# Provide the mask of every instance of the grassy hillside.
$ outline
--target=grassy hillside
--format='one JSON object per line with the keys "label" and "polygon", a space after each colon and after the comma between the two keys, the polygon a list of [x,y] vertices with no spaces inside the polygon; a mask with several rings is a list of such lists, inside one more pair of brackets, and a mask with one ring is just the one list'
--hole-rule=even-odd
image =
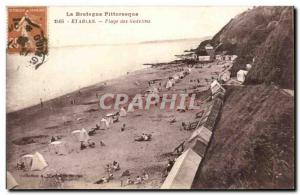
{"label": "grassy hillside", "polygon": [[220,120],[215,130],[213,138],[197,178],[193,187],[195,188],[232,189],[267,189],[271,188],[286,189],[294,188],[294,138],[294,102],[293,97],[283,93],[282,90],[272,85],[263,85],[239,87],[231,87],[227,89],[227,96]]}
{"label": "grassy hillside", "polygon": [[[209,42],[215,46],[217,52],[226,51],[237,54],[238,57],[231,70],[232,75],[236,75],[237,70],[244,69],[247,63],[253,64],[253,67],[250,71],[246,79],[246,83],[250,84],[269,83],[273,82],[285,88],[294,88],[294,11],[293,7],[256,7],[235,17],[218,32]],[[201,49],[200,45],[204,44],[200,44],[199,49]]]}

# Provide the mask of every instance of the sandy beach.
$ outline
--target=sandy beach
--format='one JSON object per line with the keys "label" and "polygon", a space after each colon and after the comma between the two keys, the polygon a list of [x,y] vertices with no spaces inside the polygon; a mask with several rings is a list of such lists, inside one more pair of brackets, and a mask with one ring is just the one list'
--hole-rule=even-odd
{"label": "sandy beach", "polygon": [[[8,151],[7,168],[15,177],[20,184],[18,188],[26,189],[39,188],[43,187],[39,175],[48,170],[62,174],[79,175],[77,179],[72,179],[63,182],[63,188],[87,188],[91,189],[108,188],[160,188],[163,180],[162,174],[169,158],[176,158],[172,153],[174,148],[190,137],[191,131],[180,130],[181,122],[194,122],[196,113],[200,110],[190,110],[183,112],[173,110],[165,111],[155,107],[148,110],[137,110],[124,117],[120,117],[119,122],[112,124],[108,130],[97,130],[95,135],[91,137],[97,147],[80,150],[80,144],[71,136],[72,131],[84,128],[88,130],[100,123],[101,118],[113,110],[100,110],[98,97],[102,94],[109,93],[125,93],[132,96],[138,93],[144,93],[148,86],[148,81],[154,79],[162,79],[162,89],[159,93],[181,93],[186,89],[188,93],[195,90],[204,91],[209,87],[207,81],[210,81],[223,70],[226,64],[213,66],[209,63],[202,68],[192,68],[190,74],[176,83],[172,90],[167,92],[165,87],[168,77],[173,75],[178,70],[177,63],[157,68],[147,68],[132,72],[124,76],[81,89],[44,103],[42,108],[38,105],[19,111],[7,114],[7,143]],[[16,162],[22,155],[31,154],[37,151],[43,155],[49,166],[41,171],[25,171],[16,170]],[[50,152],[48,146],[51,136],[58,136],[69,145],[70,151],[68,155],[57,155]],[[121,170],[114,173],[114,179],[106,184],[92,184],[105,175],[105,165],[115,160],[120,163]],[[149,180],[137,185],[120,186],[128,177],[121,176],[124,170],[129,170],[131,179],[145,172],[149,173]],[[134,137],[143,133],[152,134],[152,140],[148,142],[134,142]],[[205,110],[208,103],[202,103],[201,110]],[[126,124],[125,131],[121,132],[122,124]],[[186,64],[178,64],[182,67],[187,67]],[[100,141],[104,142],[106,146],[101,146]],[[75,104],[71,104],[70,100],[75,100]],[[170,123],[171,119],[175,119],[175,123]],[[200,78],[199,83],[194,81]]]}

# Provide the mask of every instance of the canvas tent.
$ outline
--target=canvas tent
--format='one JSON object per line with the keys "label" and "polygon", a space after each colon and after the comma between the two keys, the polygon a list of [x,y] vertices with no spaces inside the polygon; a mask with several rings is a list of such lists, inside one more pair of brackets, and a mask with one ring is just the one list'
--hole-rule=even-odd
{"label": "canvas tent", "polygon": [[126,117],[127,113],[127,111],[123,108],[125,107],[121,107],[120,110],[120,116],[122,117]]}
{"label": "canvas tent", "polygon": [[196,153],[196,152],[191,149],[188,149],[178,157],[176,161],[164,182],[161,187],[161,189],[190,189],[192,185],[197,171],[199,166],[202,159],[202,157]]}
{"label": "canvas tent", "polygon": [[83,142],[87,142],[90,138],[86,130],[84,128],[80,130],[76,130],[71,133],[76,137],[76,138],[78,141]]}
{"label": "canvas tent", "polygon": [[38,171],[42,170],[48,166],[47,162],[46,161],[42,155],[38,152],[37,152],[33,155],[31,169],[33,171]]}
{"label": "canvas tent", "polygon": [[131,102],[128,106],[127,112],[134,112],[135,111],[134,106]]}
{"label": "canvas tent", "polygon": [[107,119],[103,118],[102,118],[100,122],[100,129],[108,129],[110,124],[109,125],[109,121]]}
{"label": "canvas tent", "polygon": [[214,80],[211,84],[210,88],[211,88],[212,95],[213,95],[219,91],[225,91],[225,90],[217,80]]}
{"label": "canvas tent", "polygon": [[173,85],[173,84],[172,80],[168,80],[167,82],[166,89],[170,89]]}
{"label": "canvas tent", "polygon": [[24,166],[24,170],[31,170],[32,161],[33,157],[33,155],[29,154],[25,155],[23,155],[19,160],[18,158],[18,163],[21,164],[25,165]]}
{"label": "canvas tent", "polygon": [[68,147],[69,148],[67,143],[63,141],[53,141],[55,142],[51,142],[49,145],[49,149],[50,153],[52,153],[60,155],[64,155],[68,153],[69,153]]}
{"label": "canvas tent", "polygon": [[245,80],[246,76],[248,72],[248,71],[243,70],[239,70],[237,73],[237,80],[243,83]]}
{"label": "canvas tent", "polygon": [[19,185],[16,181],[12,174],[8,171],[7,171],[6,186],[7,189],[12,189]]}

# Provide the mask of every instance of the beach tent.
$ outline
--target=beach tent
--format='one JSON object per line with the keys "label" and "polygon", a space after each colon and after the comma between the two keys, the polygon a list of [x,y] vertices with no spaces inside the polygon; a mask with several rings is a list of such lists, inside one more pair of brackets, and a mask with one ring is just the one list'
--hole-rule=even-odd
{"label": "beach tent", "polygon": [[100,129],[108,129],[110,124],[109,125],[109,121],[107,119],[103,118],[102,118],[100,122]]}
{"label": "beach tent", "polygon": [[245,80],[246,76],[248,72],[248,71],[243,70],[239,70],[237,73],[237,80],[243,83]]}
{"label": "beach tent", "polygon": [[175,74],[175,76],[174,74],[172,78],[176,81],[180,79],[179,75]]}
{"label": "beach tent", "polygon": [[33,155],[29,154],[25,155],[23,155],[19,160],[18,158],[18,163],[21,164],[25,165],[24,166],[24,170],[31,170]]}
{"label": "beach tent", "polygon": [[12,174],[8,171],[7,171],[6,186],[7,189],[12,189],[19,185],[16,181]]}
{"label": "beach tent", "polygon": [[176,161],[164,182],[161,187],[161,189],[191,189],[195,176],[199,166],[202,159],[202,157],[196,153],[196,152],[191,149],[188,149],[178,157]]}
{"label": "beach tent", "polygon": [[68,153],[69,152],[68,148],[69,148],[66,142],[62,141],[53,141],[55,142],[51,142],[49,145],[49,149],[50,153],[52,153],[60,155],[64,155]]}
{"label": "beach tent", "polygon": [[106,115],[107,121],[110,123],[108,124],[113,124],[114,122],[114,117],[118,116],[115,114],[117,113],[109,113]]}
{"label": "beach tent", "polygon": [[120,116],[122,117],[126,117],[127,113],[125,109],[123,108],[125,107],[121,107],[120,112]]}
{"label": "beach tent", "polygon": [[131,102],[128,106],[127,112],[134,112],[135,111],[134,106]]}
{"label": "beach tent", "polygon": [[167,81],[166,89],[170,89],[173,85],[172,81],[170,80]]}
{"label": "beach tent", "polygon": [[38,171],[42,170],[49,165],[47,163],[46,161],[42,155],[38,152],[37,152],[33,155],[31,169],[33,171]]}
{"label": "beach tent", "polygon": [[212,95],[213,95],[219,91],[225,91],[225,90],[217,80],[215,80],[211,83],[211,87],[210,85]]}
{"label": "beach tent", "polygon": [[83,127],[81,130],[76,130],[71,133],[76,137],[78,141],[83,142],[87,142],[90,138],[87,132]]}

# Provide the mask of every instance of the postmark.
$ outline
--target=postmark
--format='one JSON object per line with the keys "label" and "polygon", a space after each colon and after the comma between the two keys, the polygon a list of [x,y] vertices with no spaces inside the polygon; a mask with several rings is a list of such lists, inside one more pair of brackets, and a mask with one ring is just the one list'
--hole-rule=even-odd
{"label": "postmark", "polygon": [[25,66],[30,67],[36,70],[43,64],[45,63],[48,52],[47,22],[47,7],[7,7],[8,19],[7,26],[8,24],[7,53],[10,54],[18,54],[24,57],[26,64],[22,64]]}

